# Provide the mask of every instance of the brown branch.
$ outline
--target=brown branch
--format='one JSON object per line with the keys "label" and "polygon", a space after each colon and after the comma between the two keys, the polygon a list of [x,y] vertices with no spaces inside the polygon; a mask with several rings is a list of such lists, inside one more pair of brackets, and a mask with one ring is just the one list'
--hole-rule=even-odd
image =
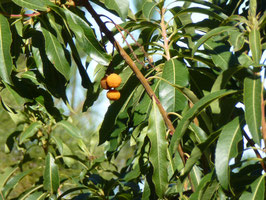
{"label": "brown branch", "polygon": [[12,18],[16,18],[29,17],[35,17],[40,15],[41,13],[40,12],[36,12],[31,14],[11,14],[4,12],[0,12],[0,14],[1,14],[8,17]]}
{"label": "brown branch", "polygon": [[243,131],[243,134],[244,136],[247,140],[250,146],[254,147],[253,149],[256,155],[256,156],[260,161],[260,163],[265,173],[266,171],[266,167],[264,161],[259,152],[256,148],[255,146],[255,142],[251,139],[250,139],[248,135]]}
{"label": "brown branch", "polygon": [[[132,59],[131,58],[120,45],[115,39],[112,33],[105,25],[101,20],[99,16],[92,7],[90,3],[85,0],[81,0],[77,3],[79,3],[79,5],[84,6],[87,10],[92,16],[98,25],[100,29],[106,36],[109,40],[115,47],[135,74],[145,89],[150,98],[154,97],[157,103],[158,108],[171,134],[175,133],[175,129],[172,123],[168,117],[167,113],[164,109],[158,98],[150,86],[148,82]],[[186,162],[183,150],[181,146],[182,145],[179,145],[177,150],[184,164]]]}

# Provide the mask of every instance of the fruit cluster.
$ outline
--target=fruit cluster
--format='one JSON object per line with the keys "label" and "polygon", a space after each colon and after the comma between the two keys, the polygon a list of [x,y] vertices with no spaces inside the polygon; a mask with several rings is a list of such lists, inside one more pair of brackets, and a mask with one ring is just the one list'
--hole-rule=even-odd
{"label": "fruit cluster", "polygon": [[119,91],[114,89],[120,86],[122,80],[120,76],[117,74],[113,73],[108,76],[106,76],[102,78],[100,83],[102,88],[110,91],[107,92],[107,98],[114,101],[119,99],[121,95]]}

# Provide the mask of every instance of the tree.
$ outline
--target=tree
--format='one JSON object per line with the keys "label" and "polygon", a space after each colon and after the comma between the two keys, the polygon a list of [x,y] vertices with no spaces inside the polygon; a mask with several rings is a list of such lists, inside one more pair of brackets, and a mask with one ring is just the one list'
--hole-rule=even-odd
{"label": "tree", "polygon": [[[264,149],[266,136],[264,86],[264,62],[261,58],[266,46],[265,39],[266,11],[262,0],[239,1],[211,0],[207,1],[191,0],[180,0],[176,1],[160,0],[149,1],[109,0],[1,0],[0,7],[0,77],[1,122],[11,128],[1,130],[1,140],[5,136],[5,152],[4,159],[10,159],[17,153],[15,161],[4,163],[0,176],[0,199],[244,199],[265,199],[265,156]],[[86,133],[90,129],[83,117],[72,114],[81,110],[75,110],[66,92],[70,88],[83,87],[87,94],[82,105],[82,112],[88,112],[103,90],[100,86],[101,78],[112,73],[120,74],[123,83],[117,88],[121,94],[120,99],[111,103],[97,132],[99,148],[95,142],[95,137]],[[91,60],[98,62],[94,81],[88,76],[87,67]],[[99,7],[119,18],[123,21],[118,24],[114,18],[99,13]],[[198,23],[191,20],[194,13],[205,14],[206,18]],[[76,69],[82,82],[73,84]],[[60,101],[67,106],[68,112],[60,108]],[[26,178],[30,179],[25,189],[23,187]],[[112,30],[107,28],[107,24],[112,24]],[[121,157],[127,159],[125,163],[121,162]],[[97,27],[90,25],[96,22]],[[83,60],[84,56],[86,60],[85,67]],[[101,34],[96,36],[96,30]],[[119,36],[123,41],[117,40]]]}

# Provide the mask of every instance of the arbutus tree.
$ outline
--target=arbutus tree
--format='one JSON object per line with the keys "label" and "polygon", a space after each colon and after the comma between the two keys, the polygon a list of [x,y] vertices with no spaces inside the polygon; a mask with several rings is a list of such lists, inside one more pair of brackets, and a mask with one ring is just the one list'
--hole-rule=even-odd
{"label": "arbutus tree", "polygon": [[[1,150],[5,151],[4,159],[9,159],[16,155],[15,161],[6,162],[2,159],[0,174],[0,199],[192,199],[265,199],[265,146],[266,136],[264,84],[264,66],[263,53],[266,47],[265,36],[266,17],[265,6],[262,0],[239,1],[213,0],[136,0],[1,0],[0,5],[0,62],[1,138]],[[101,124],[95,133],[90,132],[88,127],[96,121],[92,118],[89,124],[87,118],[92,115],[91,109],[105,88],[109,91],[110,104]],[[79,107],[74,109],[74,97],[78,95],[75,88],[82,88],[87,92]],[[93,79],[87,74],[92,60],[97,63]],[[194,14],[205,14],[205,19],[197,22],[193,20]],[[117,74],[111,79],[109,74]],[[82,78],[79,83],[77,77]],[[66,91],[72,91],[71,95]]]}

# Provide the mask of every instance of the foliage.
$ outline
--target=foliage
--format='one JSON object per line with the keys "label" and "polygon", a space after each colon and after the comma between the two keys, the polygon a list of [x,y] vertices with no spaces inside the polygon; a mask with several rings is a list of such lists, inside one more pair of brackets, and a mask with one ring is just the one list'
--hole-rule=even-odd
{"label": "foliage", "polygon": [[[266,46],[265,35],[266,18],[265,5],[262,0],[239,1],[211,0],[207,1],[195,0],[140,0],[136,1],[122,0],[56,0],[1,0],[0,5],[0,72],[1,128],[1,150],[6,150],[0,156],[8,162],[1,164],[0,177],[0,199],[175,199],[265,199],[265,154],[263,150],[266,139],[265,106],[263,80],[264,66],[262,56]],[[121,98],[111,103],[99,128],[95,134],[95,126],[91,125],[86,118],[92,116],[90,108],[96,103],[102,93],[100,82],[105,74],[118,73],[123,81],[117,89],[121,92]],[[76,109],[69,99],[75,97],[77,93],[70,95],[66,92],[81,87],[86,91],[86,97],[82,101],[82,108]],[[97,62],[94,78],[88,75],[87,68],[92,60]],[[196,22],[192,20],[194,13],[206,15],[204,20]],[[110,17],[97,14],[99,10],[114,14]],[[105,26],[110,23],[114,26],[111,32]],[[76,77],[81,76],[81,83],[77,82]],[[121,21],[115,22],[118,17]]]}

